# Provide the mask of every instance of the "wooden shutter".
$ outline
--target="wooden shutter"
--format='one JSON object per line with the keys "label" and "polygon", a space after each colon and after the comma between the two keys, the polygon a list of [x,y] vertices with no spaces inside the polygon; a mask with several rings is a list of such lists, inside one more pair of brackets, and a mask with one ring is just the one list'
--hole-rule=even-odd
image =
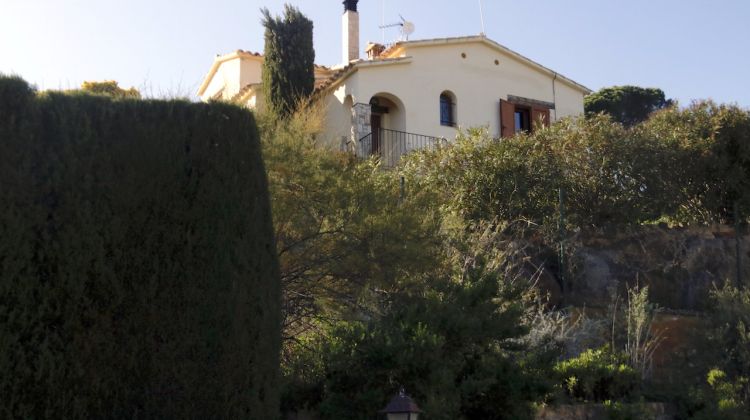
{"label": "wooden shutter", "polygon": [[532,130],[538,123],[545,127],[549,127],[550,123],[550,110],[546,108],[533,108],[531,113],[532,121]]}
{"label": "wooden shutter", "polygon": [[500,125],[501,123],[500,133],[501,137],[512,137],[515,133],[515,108],[514,104],[504,100],[500,100]]}

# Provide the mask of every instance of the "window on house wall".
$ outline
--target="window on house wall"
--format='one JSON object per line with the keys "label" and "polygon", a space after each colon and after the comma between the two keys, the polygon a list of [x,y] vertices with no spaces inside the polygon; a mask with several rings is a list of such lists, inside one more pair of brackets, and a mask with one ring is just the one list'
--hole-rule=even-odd
{"label": "window on house wall", "polygon": [[524,132],[530,132],[532,127],[531,126],[530,110],[528,108],[520,107],[515,107],[514,113],[515,133]]}
{"label": "window on house wall", "polygon": [[454,127],[456,126],[455,109],[455,98],[453,94],[447,91],[440,94],[440,121],[441,125]]}
{"label": "window on house wall", "polygon": [[500,100],[500,128],[499,133],[501,137],[511,137],[517,133],[522,132],[530,133],[538,127],[549,126],[550,122],[550,110],[554,109],[555,104],[533,99],[508,96],[514,101],[508,100]]}

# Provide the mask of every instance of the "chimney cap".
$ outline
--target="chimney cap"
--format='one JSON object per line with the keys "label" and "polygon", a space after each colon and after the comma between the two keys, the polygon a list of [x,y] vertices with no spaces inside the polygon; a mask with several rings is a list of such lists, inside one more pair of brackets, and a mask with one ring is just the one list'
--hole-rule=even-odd
{"label": "chimney cap", "polygon": [[343,1],[345,12],[350,11],[357,12],[357,6],[358,0],[345,0]]}

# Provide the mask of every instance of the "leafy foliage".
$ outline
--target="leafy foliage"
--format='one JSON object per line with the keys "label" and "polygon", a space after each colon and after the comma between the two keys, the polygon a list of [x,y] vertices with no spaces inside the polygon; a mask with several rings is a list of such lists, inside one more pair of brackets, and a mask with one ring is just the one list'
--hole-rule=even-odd
{"label": "leafy foliage", "polygon": [[627,305],[623,308],[625,325],[624,351],[629,365],[643,378],[648,378],[652,373],[653,354],[661,343],[663,338],[652,330],[652,324],[655,311],[655,307],[648,301],[649,287],[640,288],[636,286],[627,290]]}
{"label": "leafy foliage", "polygon": [[315,53],[313,47],[313,23],[295,7],[285,4],[283,18],[277,17],[272,17],[268,9],[264,8],[261,11],[263,15],[262,23],[265,28],[265,55],[262,74],[263,82],[263,92],[268,106],[281,116],[288,116],[295,110],[300,102],[305,100],[313,92],[314,84],[314,67]]}
{"label": "leafy foliage", "polygon": [[603,402],[609,400],[619,400],[633,396],[638,389],[640,377],[636,371],[628,365],[625,354],[614,352],[607,346],[597,349],[589,349],[585,351],[578,357],[560,362],[554,368],[554,372],[559,379],[565,392],[570,398],[581,401],[588,401]]}
{"label": "leafy foliage", "polygon": [[555,233],[559,218],[559,190],[565,190],[565,218],[569,228],[598,228],[630,226],[658,220],[666,220],[675,224],[703,224],[731,220],[733,203],[738,201],[742,214],[750,212],[750,113],[739,108],[706,102],[695,104],[684,110],[673,108],[656,113],[650,120],[631,129],[627,129],[603,115],[577,120],[562,120],[551,127],[498,142],[480,130],[471,130],[458,138],[454,145],[407,155],[402,170],[408,181],[422,190],[432,191],[438,198],[444,215],[452,214],[465,221],[497,220],[511,224],[520,220],[542,227],[547,234]]}
{"label": "leafy foliage", "polygon": [[664,92],[657,88],[644,88],[636,86],[612,86],[614,87],[603,88],[589,95],[584,98],[584,110],[588,117],[601,113],[605,113],[609,115],[616,121],[628,127],[644,121],[655,111],[671,106],[673,102],[665,98]]}
{"label": "leafy foliage", "polygon": [[724,223],[733,221],[733,208],[736,201],[745,219],[750,212],[750,112],[732,105],[721,105],[707,101],[695,103],[685,109],[672,108],[657,113],[638,128],[642,136],[647,136],[663,145],[659,159],[664,165],[660,172],[661,177],[670,180],[670,191],[677,200],[678,210],[669,216],[680,223]]}
{"label": "leafy foliage", "polygon": [[249,112],[229,105],[158,101],[118,100],[100,96],[54,93],[36,94],[22,80],[0,78],[0,317],[0,418],[150,418],[275,417],[278,413],[279,287],[267,186],[255,121]]}
{"label": "leafy foliage", "polygon": [[120,88],[117,81],[112,80],[106,81],[84,81],[81,86],[81,91],[89,93],[104,95],[116,98],[126,98],[137,99],[141,98],[140,92],[134,88],[126,89]]}
{"label": "leafy foliage", "polygon": [[467,418],[531,418],[533,413],[531,402],[541,399],[549,389],[537,369],[537,359],[522,352],[527,349],[518,339],[528,332],[528,327],[521,321],[524,310],[519,288],[480,263],[455,277],[429,277],[418,287],[406,292],[390,294],[380,317],[338,324],[325,336],[305,350],[309,361],[295,366],[320,366],[319,372],[302,389],[315,389],[307,406],[318,406],[323,418],[371,418],[403,385],[430,418],[442,419]]}
{"label": "leafy foliage", "polygon": [[[716,219],[720,208],[709,204],[706,186],[713,175],[696,170],[719,155],[724,146],[740,137],[747,112],[729,106],[724,114],[698,103],[684,110],[670,109],[654,114],[649,121],[628,129],[604,114],[562,123],[505,141],[495,141],[480,130],[471,130],[449,147],[409,154],[403,166],[385,172],[373,161],[358,161],[350,156],[318,146],[322,110],[310,105],[284,117],[272,112],[260,117],[265,159],[268,166],[283,283],[285,336],[283,410],[311,409],[328,418],[374,415],[403,384],[431,418],[494,418],[529,415],[531,404],[548,401],[555,364],[567,339],[591,348],[602,326],[592,321],[583,337],[572,337],[564,315],[555,317],[522,293],[533,280],[530,257],[508,255],[543,234],[553,235],[558,223],[558,189],[566,190],[566,221],[569,232],[581,228],[621,227],[666,220],[674,224],[708,223]],[[591,350],[559,368],[572,375],[556,377],[573,400],[610,401],[611,410],[625,417],[641,408],[618,405],[637,396],[650,372],[650,356],[657,343],[649,326],[653,308],[647,303],[647,289],[629,294],[631,304],[616,313],[622,329],[609,350]],[[523,275],[507,271],[521,267]],[[508,401],[523,401],[511,408]]]}
{"label": "leafy foliage", "polygon": [[744,410],[745,415],[750,415],[750,292],[747,288],[739,289],[728,285],[721,289],[716,291],[714,295],[716,311],[712,318],[713,324],[713,330],[709,337],[714,347],[719,350],[721,354],[717,364],[722,372],[709,377],[709,383],[715,391],[719,393],[719,400],[730,400],[733,407],[738,410]]}
{"label": "leafy foliage", "polygon": [[616,224],[633,224],[658,217],[670,203],[665,200],[665,184],[659,176],[659,145],[624,129],[602,115],[592,119],[566,120],[547,129],[537,130],[533,135],[521,135],[507,141],[494,141],[481,132],[474,131],[458,139],[455,145],[433,151],[416,153],[408,157],[404,171],[423,189],[433,189],[440,194],[446,210],[468,220],[500,220],[510,222],[524,220],[551,228],[557,225],[560,187],[566,190],[566,218],[572,226],[606,226]]}
{"label": "leafy foliage", "polygon": [[268,173],[279,257],[283,292],[283,323],[286,338],[293,338],[320,327],[320,323],[330,323],[354,313],[371,313],[376,310],[369,303],[368,295],[399,290],[411,278],[416,278],[436,265],[441,242],[438,236],[439,225],[426,197],[409,193],[403,198],[396,175],[379,170],[374,161],[361,162],[349,155],[324,149],[318,146],[315,140],[322,121],[321,108],[305,107],[283,121],[270,114],[260,116],[264,158]]}
{"label": "leafy foliage", "polygon": [[712,369],[707,376],[707,381],[713,392],[716,403],[715,411],[721,414],[723,418],[734,419],[739,419],[746,418],[750,413],[750,408],[748,405],[747,391],[750,379],[744,376],[740,376],[733,381],[730,381],[725,372],[718,369]]}

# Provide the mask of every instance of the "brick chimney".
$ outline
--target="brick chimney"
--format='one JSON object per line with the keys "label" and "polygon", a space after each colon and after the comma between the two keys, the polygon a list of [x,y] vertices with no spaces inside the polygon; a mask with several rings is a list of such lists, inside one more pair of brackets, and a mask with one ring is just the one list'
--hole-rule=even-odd
{"label": "brick chimney", "polygon": [[345,10],[342,19],[342,32],[343,46],[342,50],[343,54],[343,64],[347,64],[352,61],[359,59],[359,16],[357,10],[357,6],[358,0],[345,0],[343,2]]}

